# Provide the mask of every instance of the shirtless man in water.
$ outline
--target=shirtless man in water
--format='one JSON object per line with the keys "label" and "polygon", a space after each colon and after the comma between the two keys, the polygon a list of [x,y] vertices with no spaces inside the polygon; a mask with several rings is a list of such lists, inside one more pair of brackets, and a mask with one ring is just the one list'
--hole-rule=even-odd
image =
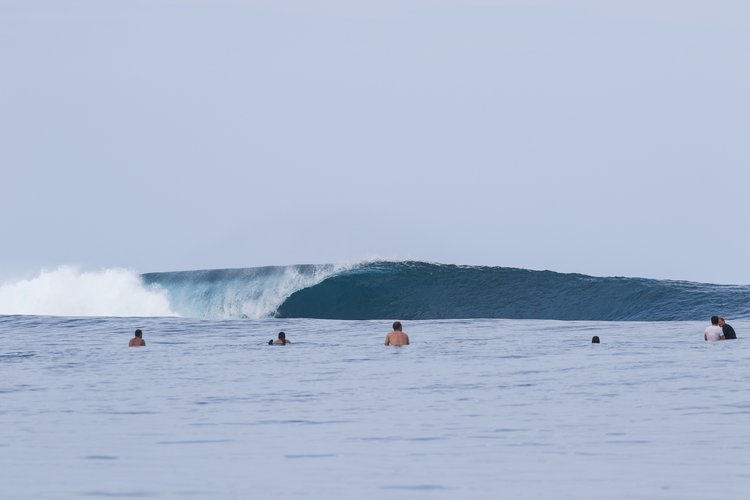
{"label": "shirtless man in water", "polygon": [[409,345],[409,339],[408,335],[403,332],[401,323],[397,321],[393,323],[393,330],[386,335],[384,344],[387,346],[389,345],[398,346]]}
{"label": "shirtless man in water", "polygon": [[285,332],[281,331],[283,332],[279,332],[278,337],[276,340],[271,339],[268,343],[270,345],[284,345],[291,344],[291,341],[287,340],[285,336]]}
{"label": "shirtless man in water", "polygon": [[146,344],[142,337],[142,332],[139,328],[135,330],[135,335],[129,342],[129,347],[132,347],[145,346]]}

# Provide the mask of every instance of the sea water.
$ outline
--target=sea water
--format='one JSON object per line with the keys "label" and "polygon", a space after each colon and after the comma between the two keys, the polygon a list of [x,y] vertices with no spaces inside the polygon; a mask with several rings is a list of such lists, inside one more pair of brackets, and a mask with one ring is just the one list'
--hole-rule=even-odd
{"label": "sea water", "polygon": [[[177,318],[74,318],[31,316],[0,316],[0,497],[10,499],[124,498],[241,499],[511,499],[534,498],[585,499],[689,499],[746,498],[750,487],[750,414],[748,321],[733,321],[740,340],[711,343],[702,341],[706,322],[603,322],[482,319],[404,321],[413,344],[399,348],[382,346],[389,322],[296,319],[200,320]],[[134,328],[143,328],[146,348],[127,348]],[[266,345],[282,329],[294,344],[285,346]],[[591,344],[592,335],[600,336],[602,344]]]}

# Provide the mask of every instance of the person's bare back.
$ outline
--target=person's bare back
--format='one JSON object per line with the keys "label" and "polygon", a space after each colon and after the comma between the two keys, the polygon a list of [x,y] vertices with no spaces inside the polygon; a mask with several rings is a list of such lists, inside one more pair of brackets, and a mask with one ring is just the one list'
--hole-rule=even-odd
{"label": "person's bare back", "polygon": [[409,338],[407,334],[402,331],[402,326],[400,322],[396,321],[393,325],[393,330],[386,335],[384,345],[388,346],[390,345],[394,346],[398,346],[409,345]]}
{"label": "person's bare back", "polygon": [[145,346],[146,344],[142,337],[142,332],[140,329],[136,329],[134,337],[129,341],[129,347],[134,347]]}

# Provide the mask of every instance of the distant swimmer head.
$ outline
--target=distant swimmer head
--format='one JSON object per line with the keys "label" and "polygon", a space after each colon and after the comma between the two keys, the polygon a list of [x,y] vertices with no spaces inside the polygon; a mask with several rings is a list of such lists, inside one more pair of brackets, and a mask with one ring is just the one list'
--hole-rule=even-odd
{"label": "distant swimmer head", "polygon": [[140,329],[136,329],[134,334],[136,338],[137,337],[142,337],[142,330]]}
{"label": "distant swimmer head", "polygon": [[398,321],[397,321],[393,323],[392,327],[394,331],[402,331],[402,324]]}
{"label": "distant swimmer head", "polygon": [[719,321],[719,317],[717,316],[712,316],[710,319],[712,325],[718,325]]}
{"label": "distant swimmer head", "polygon": [[279,332],[278,337],[279,340],[285,340],[285,332],[281,331],[283,332]]}
{"label": "distant swimmer head", "polygon": [[599,344],[600,342],[600,340],[598,336],[593,336],[592,339],[592,343]]}

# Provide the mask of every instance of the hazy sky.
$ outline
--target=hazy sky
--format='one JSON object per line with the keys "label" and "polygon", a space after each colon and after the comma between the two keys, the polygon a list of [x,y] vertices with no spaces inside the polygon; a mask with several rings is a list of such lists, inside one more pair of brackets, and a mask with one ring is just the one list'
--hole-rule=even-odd
{"label": "hazy sky", "polygon": [[602,275],[636,276],[750,284],[748,187],[750,179],[750,1],[470,1],[240,1],[220,0],[68,1],[0,0],[0,163],[2,170],[0,280],[63,264],[86,268],[127,267],[141,272],[304,263],[341,263],[372,257],[507,266]]}

